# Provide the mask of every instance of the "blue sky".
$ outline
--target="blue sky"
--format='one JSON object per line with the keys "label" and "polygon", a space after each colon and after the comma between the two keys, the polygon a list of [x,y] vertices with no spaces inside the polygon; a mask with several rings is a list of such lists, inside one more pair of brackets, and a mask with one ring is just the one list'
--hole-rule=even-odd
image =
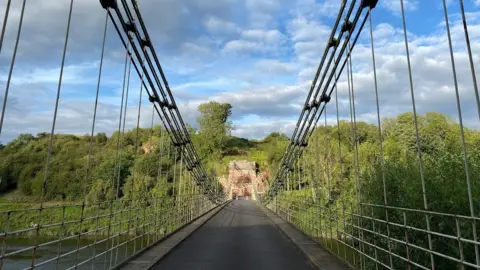
{"label": "blue sky", "polygon": [[[252,138],[261,138],[274,131],[290,133],[294,127],[322,54],[341,1],[337,0],[138,0],[145,21],[181,112],[186,122],[195,125],[196,109],[199,104],[211,100],[231,103],[233,107],[232,121],[236,127],[234,135]],[[9,141],[21,132],[35,133],[49,131],[51,124],[68,11],[69,0],[28,1],[6,112],[4,128],[0,141]],[[96,0],[75,0],[73,18],[59,109],[57,132],[82,134],[89,133],[93,112],[93,104],[98,73],[101,42],[105,12]],[[454,90],[444,22],[442,2],[438,0],[404,0],[406,11],[418,112],[439,111],[457,118]],[[399,0],[380,0],[372,15],[379,82],[381,117],[392,117],[401,112],[411,111]],[[122,86],[124,51],[114,30],[109,23],[105,61],[100,91],[99,114],[96,130],[111,133],[117,128]],[[478,128],[479,124],[462,26],[460,21],[458,0],[448,0],[448,4],[464,117],[468,126]],[[375,122],[376,112],[368,30],[364,31],[353,55],[355,90],[357,94],[357,120]],[[20,1],[13,1],[4,47],[0,53],[0,101],[3,96],[19,19]],[[480,67],[480,0],[464,0],[478,75]],[[127,115],[127,128],[134,128],[138,101],[138,77],[133,75]],[[348,96],[346,80],[342,77],[339,87],[340,117],[348,118]],[[140,125],[148,128],[152,109],[145,99]],[[332,101],[327,118],[330,125],[335,123],[335,106]],[[0,12],[5,9],[5,1],[1,1]]]}

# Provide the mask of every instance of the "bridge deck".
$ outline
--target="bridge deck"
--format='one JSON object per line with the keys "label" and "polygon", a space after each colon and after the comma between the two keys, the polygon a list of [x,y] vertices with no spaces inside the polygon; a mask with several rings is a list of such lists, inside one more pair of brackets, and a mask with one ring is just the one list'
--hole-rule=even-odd
{"label": "bridge deck", "polygon": [[307,257],[296,248],[294,243],[274,225],[272,221],[254,201],[238,200],[229,204],[153,267],[153,269],[206,269],[210,270],[223,269],[285,269],[291,270],[314,269]]}

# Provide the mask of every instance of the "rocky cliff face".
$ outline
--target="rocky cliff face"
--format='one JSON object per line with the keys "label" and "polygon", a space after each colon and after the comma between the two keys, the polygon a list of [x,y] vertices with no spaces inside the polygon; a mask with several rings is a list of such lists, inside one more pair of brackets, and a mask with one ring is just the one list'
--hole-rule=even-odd
{"label": "rocky cliff face", "polygon": [[260,194],[264,192],[266,188],[267,183],[265,174],[258,171],[258,167],[256,162],[251,162],[246,160],[242,160],[238,161],[230,161],[228,168],[228,178],[224,177],[220,179],[220,182],[224,188],[229,194],[229,198],[235,198],[236,196],[243,197],[248,197],[255,200],[255,193]]}

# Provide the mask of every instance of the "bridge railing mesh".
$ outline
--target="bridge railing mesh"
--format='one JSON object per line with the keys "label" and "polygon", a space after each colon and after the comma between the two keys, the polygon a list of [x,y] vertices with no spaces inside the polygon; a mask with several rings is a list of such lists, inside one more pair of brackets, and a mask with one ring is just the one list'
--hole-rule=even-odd
{"label": "bridge railing mesh", "polygon": [[[0,178],[1,191],[5,192],[15,186],[31,196],[19,198],[32,201],[1,201],[0,206],[0,269],[111,269],[128,260],[146,248],[202,215],[223,201],[223,197],[200,163],[186,126],[183,121],[141,16],[137,1],[100,1],[85,18],[83,1],[63,0],[53,4],[51,12],[65,21],[63,25],[48,24],[49,20],[34,20],[37,12],[45,9],[45,1],[8,1],[0,4],[5,11],[0,40],[0,59],[9,59],[8,65],[3,65],[8,75],[0,81],[5,90],[1,100],[3,104],[0,121],[0,130],[2,153],[8,153],[13,159],[4,161]],[[31,91],[23,92],[32,103],[39,121],[46,121],[50,133],[24,134],[15,139],[12,134],[40,131],[37,127],[11,126],[10,119],[22,120],[12,107],[23,89],[16,83],[23,80],[17,70],[31,70],[31,64],[36,69],[46,69],[51,81],[36,84],[32,78],[27,79]],[[29,38],[46,29],[54,29],[48,32],[55,36],[47,49],[40,50],[40,42],[27,50]],[[94,73],[82,74],[78,81],[72,82],[71,70],[79,62],[90,63]],[[84,109],[87,117],[77,118],[77,123],[68,123],[63,116],[67,114],[75,116]],[[26,166],[31,169],[25,182],[13,181]],[[104,132],[111,123],[116,130],[109,139]],[[91,33],[85,34],[84,23],[95,23]],[[75,135],[66,135],[61,133],[73,131],[64,125],[78,128]],[[72,102],[71,93],[78,91],[82,97]]]}
{"label": "bridge railing mesh", "polygon": [[[114,200],[95,203],[52,205],[46,205],[36,208],[8,210],[0,213],[2,217],[1,226],[2,252],[0,259],[2,266],[7,267],[13,266],[17,269],[48,268],[70,269],[103,268],[112,268],[124,262],[158,241],[210,210],[214,205],[207,197],[193,189],[181,195],[145,198],[141,201],[135,200]],[[29,222],[29,227],[24,227],[25,222]],[[17,258],[30,258],[21,260]]]}

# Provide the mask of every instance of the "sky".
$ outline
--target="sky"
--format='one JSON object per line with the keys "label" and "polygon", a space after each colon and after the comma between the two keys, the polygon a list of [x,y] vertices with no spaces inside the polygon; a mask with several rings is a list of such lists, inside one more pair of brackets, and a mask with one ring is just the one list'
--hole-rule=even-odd
{"label": "sky", "polygon": [[[156,51],[185,122],[195,126],[198,105],[207,101],[228,102],[233,106],[231,119],[235,127],[233,135],[249,138],[262,138],[272,132],[283,132],[290,135],[294,128],[324,50],[340,5],[341,0],[137,0]],[[22,133],[50,132],[58,85],[70,0],[28,0],[8,97],[3,129],[0,135],[0,142],[7,142]],[[91,129],[100,58],[105,12],[97,0],[74,0],[72,18],[55,132],[61,133],[87,134]],[[404,0],[417,110],[419,114],[434,111],[445,113],[453,119],[458,119],[455,90],[442,4],[441,0]],[[400,4],[400,0],[379,0],[378,6],[372,11],[372,23],[378,81],[380,112],[382,119],[412,110]],[[123,79],[125,51],[109,21],[95,132],[110,134],[118,128]],[[464,124],[471,128],[479,128],[480,124],[458,0],[447,1]],[[352,56],[357,121],[377,122],[369,27],[367,23]],[[22,1],[12,1],[4,42],[0,55],[0,107],[3,101],[17,33]],[[464,0],[477,78],[480,75],[480,0]],[[127,113],[127,130],[136,126],[139,86],[138,76],[132,76]],[[338,85],[340,119],[349,119],[348,91],[346,76],[342,76]],[[144,95],[141,110],[141,127],[150,127],[152,107]],[[327,110],[327,124],[336,124],[335,102],[331,102]],[[0,11],[3,16],[7,0],[0,0]]]}

